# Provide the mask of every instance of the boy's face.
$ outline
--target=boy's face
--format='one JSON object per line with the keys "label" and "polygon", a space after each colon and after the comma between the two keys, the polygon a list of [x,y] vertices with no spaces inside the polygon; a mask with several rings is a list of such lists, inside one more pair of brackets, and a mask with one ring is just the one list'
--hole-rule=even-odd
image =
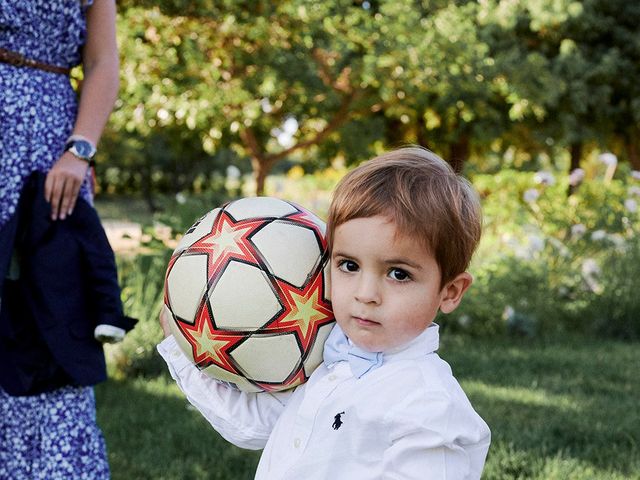
{"label": "boy's face", "polygon": [[346,334],[356,345],[369,351],[383,351],[405,344],[420,334],[431,324],[440,308],[451,311],[459,300],[449,309],[450,287],[440,288],[441,273],[434,257],[419,242],[405,235],[397,234],[395,222],[384,216],[352,219],[335,228],[331,259],[331,299],[336,320]]}

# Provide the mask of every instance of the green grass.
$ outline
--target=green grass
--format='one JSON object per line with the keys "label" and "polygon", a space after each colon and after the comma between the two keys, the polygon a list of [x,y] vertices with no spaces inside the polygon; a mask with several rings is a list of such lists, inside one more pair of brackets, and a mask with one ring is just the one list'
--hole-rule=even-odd
{"label": "green grass", "polygon": [[[491,427],[493,438],[483,478],[489,480],[525,479],[548,480],[601,480],[640,479],[640,386],[638,371],[640,360],[640,345],[606,341],[572,339],[563,341],[485,340],[451,337],[444,335],[440,354],[449,362],[476,409]],[[260,453],[241,450],[226,443],[186,401],[170,379],[160,378],[111,381],[97,387],[99,417],[107,442],[114,480],[173,479],[251,479]]]}
{"label": "green grass", "polygon": [[205,479],[209,480],[252,479],[259,457],[259,453],[239,449],[225,442],[187,402],[170,378],[161,377],[154,379],[140,379],[121,381],[111,380],[97,387],[98,419],[106,439],[113,480],[188,480]]}

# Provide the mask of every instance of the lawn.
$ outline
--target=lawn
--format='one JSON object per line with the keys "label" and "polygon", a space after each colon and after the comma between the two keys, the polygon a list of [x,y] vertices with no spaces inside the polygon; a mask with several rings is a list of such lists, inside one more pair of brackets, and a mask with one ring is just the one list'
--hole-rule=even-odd
{"label": "lawn", "polygon": [[[475,407],[491,428],[493,437],[483,479],[592,480],[640,479],[640,385],[638,372],[640,349],[639,344],[577,339],[550,341],[513,339],[475,340],[444,334],[440,353],[450,364]],[[207,422],[189,406],[171,380],[166,377],[148,379],[111,380],[97,387],[98,417],[106,438],[114,480],[251,479],[260,454],[231,447],[209,427]]]}

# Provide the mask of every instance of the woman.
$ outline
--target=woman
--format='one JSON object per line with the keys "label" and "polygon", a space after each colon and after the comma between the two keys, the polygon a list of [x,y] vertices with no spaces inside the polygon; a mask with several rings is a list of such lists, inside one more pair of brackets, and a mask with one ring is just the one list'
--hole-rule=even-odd
{"label": "woman", "polygon": [[[115,0],[95,0],[91,2],[76,0],[0,0],[0,223],[0,231],[8,225],[16,215],[21,193],[30,175],[38,171],[47,174],[42,195],[50,203],[51,221],[62,222],[73,212],[79,196],[91,204],[92,199],[90,167],[97,143],[115,102],[118,86],[118,55],[115,34]],[[110,478],[103,437],[95,421],[95,404],[92,386],[81,386],[52,359],[35,321],[24,319],[18,338],[36,356],[27,358],[26,353],[15,362],[23,370],[36,364],[41,366],[27,390],[11,394],[0,386],[0,479],[46,478],[51,479],[91,478],[100,479]],[[69,81],[69,69],[82,63],[84,74],[79,100]]]}

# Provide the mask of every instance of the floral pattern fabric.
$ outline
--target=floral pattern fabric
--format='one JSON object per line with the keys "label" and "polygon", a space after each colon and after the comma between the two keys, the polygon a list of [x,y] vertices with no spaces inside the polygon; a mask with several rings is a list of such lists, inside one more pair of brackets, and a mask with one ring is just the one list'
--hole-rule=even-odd
{"label": "floral pattern fabric", "polygon": [[107,480],[110,476],[104,440],[100,431],[96,426],[94,393],[92,387],[72,387],[68,386],[46,393],[31,396],[17,397],[10,396],[0,388],[0,480]]}
{"label": "floral pattern fabric", "polygon": [[[109,472],[104,441],[95,419],[95,401],[92,387],[69,387],[38,395],[18,397],[10,396],[0,388],[0,480],[109,479]],[[77,111],[77,96],[67,76],[28,67],[19,67],[0,62],[0,229],[15,212],[21,190],[27,177],[34,171],[47,172],[63,152],[65,142],[72,130]],[[20,53],[33,60],[64,67],[74,67],[80,63],[82,47],[86,39],[85,3],[78,0],[0,0],[0,48]],[[81,189],[80,195],[90,202],[91,196],[88,177]]]}
{"label": "floral pattern fabric", "polygon": [[[15,212],[22,187],[27,177],[34,171],[47,172],[63,152],[65,142],[72,130],[77,110],[77,96],[66,75],[48,72],[29,67],[19,67],[0,62],[0,159],[0,229]],[[64,67],[74,67],[80,63],[82,47],[86,38],[85,4],[78,0],[0,0],[0,48],[20,53],[28,58],[53,65]],[[81,189],[81,196],[90,202],[91,196],[88,177]]]}

